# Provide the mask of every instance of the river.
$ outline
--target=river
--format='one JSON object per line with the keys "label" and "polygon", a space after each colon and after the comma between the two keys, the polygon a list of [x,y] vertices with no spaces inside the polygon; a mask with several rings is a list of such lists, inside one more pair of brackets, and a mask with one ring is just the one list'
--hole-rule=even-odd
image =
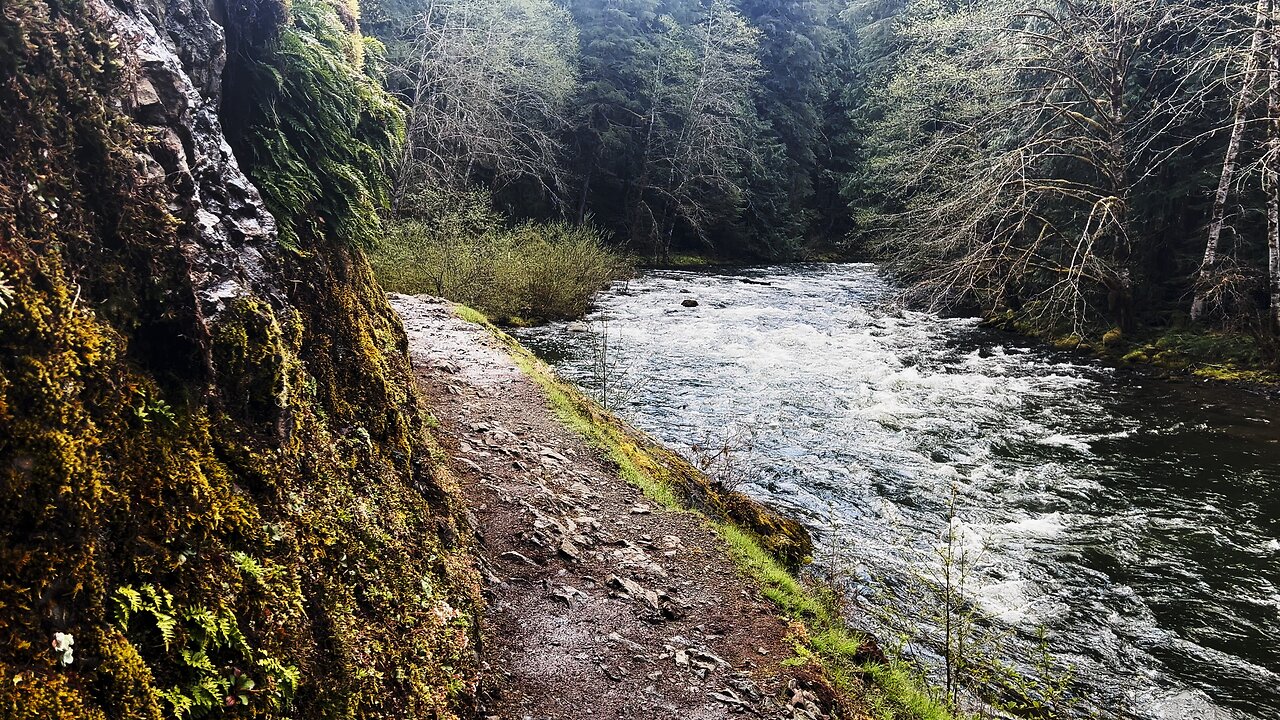
{"label": "river", "polygon": [[988,645],[1017,662],[1032,656],[1041,633],[1047,640],[1056,674],[1070,667],[1081,715],[1093,710],[1134,718],[1280,719],[1280,426],[1278,413],[1259,396],[1226,386],[1172,383],[980,328],[973,322],[898,307],[896,288],[874,265],[793,265],[712,272],[653,271],[604,292],[587,325],[562,323],[520,331],[520,338],[567,377],[597,392],[605,376],[613,410],[677,449],[731,444],[740,489],[805,521],[818,538],[817,566],[840,580],[857,602],[853,620],[885,632],[908,627],[919,634],[908,649],[927,661],[938,647],[929,604],[918,599],[942,577],[938,551],[950,544],[967,575],[960,589],[988,624],[1007,636]]}

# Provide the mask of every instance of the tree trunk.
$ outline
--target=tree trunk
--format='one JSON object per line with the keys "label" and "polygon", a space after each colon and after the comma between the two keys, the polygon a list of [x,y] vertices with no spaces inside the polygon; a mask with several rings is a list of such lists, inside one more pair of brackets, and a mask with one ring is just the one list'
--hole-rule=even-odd
{"label": "tree trunk", "polygon": [[582,183],[576,216],[578,225],[585,224],[590,185],[594,172],[595,160],[593,156],[591,167],[588,168]]}
{"label": "tree trunk", "polygon": [[399,214],[409,188],[414,158],[415,144],[419,132],[420,112],[421,104],[427,101],[423,98],[426,86],[425,71],[430,48],[429,38],[435,3],[431,1],[421,21],[422,30],[419,42],[417,63],[415,69],[415,83],[414,94],[406,122],[406,129],[392,194],[392,214]]}
{"label": "tree trunk", "polygon": [[[1273,24],[1270,36],[1270,46],[1268,70],[1268,149],[1264,174],[1267,198],[1269,273],[1269,306],[1270,330],[1280,335],[1280,38],[1276,37],[1276,29]],[[1268,0],[1273,11],[1275,6],[1275,0]]]}
{"label": "tree trunk", "polygon": [[1245,128],[1247,111],[1250,106],[1259,69],[1258,55],[1267,34],[1267,20],[1269,0],[1258,0],[1255,11],[1255,25],[1245,69],[1242,87],[1235,106],[1231,135],[1224,159],[1219,185],[1215,194],[1213,212],[1209,226],[1205,252],[1199,272],[1198,281],[1191,312],[1191,321],[1200,321],[1206,312],[1207,298],[1205,292],[1216,268],[1220,237],[1225,224],[1226,208],[1231,186],[1235,173],[1239,150]]}

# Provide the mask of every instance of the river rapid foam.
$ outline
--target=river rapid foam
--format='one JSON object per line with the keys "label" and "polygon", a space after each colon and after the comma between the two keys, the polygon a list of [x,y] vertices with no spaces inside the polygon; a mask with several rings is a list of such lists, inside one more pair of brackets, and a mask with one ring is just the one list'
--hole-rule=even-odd
{"label": "river rapid foam", "polygon": [[1059,668],[1071,667],[1089,706],[1135,718],[1280,718],[1280,426],[1260,399],[1228,388],[1174,385],[978,328],[975,322],[901,308],[894,285],[873,265],[788,265],[728,272],[650,272],[606,292],[588,324],[558,324],[521,331],[520,338],[572,380],[597,391],[605,377],[614,410],[677,449],[733,441],[742,489],[805,520],[821,541],[817,564],[842,582],[865,609],[855,620],[890,631],[911,627],[916,652],[927,659],[938,649],[927,587],[941,575],[939,552],[949,545],[968,571],[963,592],[994,629],[1007,633],[1001,652],[1016,660],[1035,656],[1042,629]]}

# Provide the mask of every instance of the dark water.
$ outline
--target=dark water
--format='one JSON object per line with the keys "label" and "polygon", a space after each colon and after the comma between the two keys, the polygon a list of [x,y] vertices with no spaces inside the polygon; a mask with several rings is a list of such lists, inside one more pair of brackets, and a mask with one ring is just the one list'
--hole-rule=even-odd
{"label": "dark water", "polygon": [[[847,578],[851,592],[875,603],[901,603],[898,620],[865,618],[867,622],[928,624],[908,597],[940,572],[937,551],[950,536],[971,570],[963,592],[1010,637],[1000,645],[1012,658],[1028,656],[1039,629],[1046,631],[1057,665],[1071,667],[1094,708],[1141,718],[1280,718],[1280,422],[1280,414],[1265,399],[1225,387],[1166,383],[978,329],[973,322],[902,310],[893,304],[894,288],[870,265],[757,268],[729,274],[654,272],[607,292],[590,326],[561,324],[522,332],[522,339],[582,385],[597,386],[600,332],[607,333],[613,405],[633,422],[676,448],[731,436],[739,446],[746,491],[802,518],[821,536],[819,563]],[[680,306],[687,297],[700,301],[695,309]]]}

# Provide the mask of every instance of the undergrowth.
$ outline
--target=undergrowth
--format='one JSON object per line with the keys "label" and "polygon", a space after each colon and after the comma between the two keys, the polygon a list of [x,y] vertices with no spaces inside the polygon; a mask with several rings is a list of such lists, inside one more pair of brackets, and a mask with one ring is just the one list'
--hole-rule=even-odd
{"label": "undergrowth", "polygon": [[600,232],[589,226],[578,226],[563,222],[525,222],[510,227],[483,193],[476,191],[455,199],[429,202],[414,216],[389,222],[386,233],[373,249],[372,262],[384,288],[408,294],[432,294],[476,308],[497,323],[512,325],[579,317],[586,313],[595,294],[612,281],[630,276],[630,261],[606,246]]}

